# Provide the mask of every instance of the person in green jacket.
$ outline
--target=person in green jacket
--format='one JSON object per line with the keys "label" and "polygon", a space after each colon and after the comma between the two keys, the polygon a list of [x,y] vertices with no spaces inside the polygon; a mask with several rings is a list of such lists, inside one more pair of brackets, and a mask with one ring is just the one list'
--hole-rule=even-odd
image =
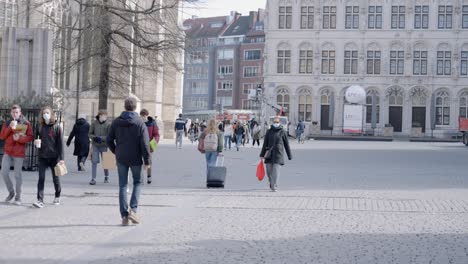
{"label": "person in green jacket", "polygon": [[[107,146],[106,141],[108,133],[109,133],[110,125],[107,119],[108,114],[106,110],[99,110],[98,114],[93,122],[89,131],[89,137],[92,142],[92,155],[91,159],[92,163],[92,178],[89,185],[96,185],[97,169],[97,164],[99,164],[103,152],[107,152]],[[103,183],[108,183],[109,171],[106,169],[104,169],[105,178]]]}

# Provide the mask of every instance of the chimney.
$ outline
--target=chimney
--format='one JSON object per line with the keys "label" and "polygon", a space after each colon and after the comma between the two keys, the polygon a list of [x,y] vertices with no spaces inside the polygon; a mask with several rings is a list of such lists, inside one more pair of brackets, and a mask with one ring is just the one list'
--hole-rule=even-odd
{"label": "chimney", "polygon": [[254,28],[257,21],[257,12],[253,11],[250,11],[249,14],[249,29],[250,29]]}

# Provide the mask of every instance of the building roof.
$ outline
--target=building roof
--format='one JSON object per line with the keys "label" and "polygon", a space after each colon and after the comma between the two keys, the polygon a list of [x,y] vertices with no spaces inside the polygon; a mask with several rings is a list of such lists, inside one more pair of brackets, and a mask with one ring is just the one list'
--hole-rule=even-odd
{"label": "building roof", "polygon": [[264,22],[262,21],[258,21],[246,35],[249,37],[261,36],[265,36],[264,26]]}
{"label": "building roof", "polygon": [[189,19],[184,21],[184,26],[187,27],[186,34],[187,38],[203,38],[218,37],[223,31],[227,25],[226,16],[221,16],[219,17],[199,18]]}
{"label": "building roof", "polygon": [[250,21],[250,16],[241,16],[234,22],[228,27],[222,35],[222,37],[245,35],[249,31]]}

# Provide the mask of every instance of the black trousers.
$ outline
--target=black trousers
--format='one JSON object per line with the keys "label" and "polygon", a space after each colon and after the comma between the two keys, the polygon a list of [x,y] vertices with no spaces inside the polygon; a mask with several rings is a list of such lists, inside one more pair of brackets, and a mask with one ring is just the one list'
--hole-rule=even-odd
{"label": "black trousers", "polygon": [[61,192],[61,188],[60,179],[59,177],[55,175],[55,171],[54,169],[57,164],[57,159],[47,159],[39,158],[39,176],[37,196],[38,201],[43,201],[44,195],[44,191],[45,173],[47,168],[50,168],[53,180],[55,191],[55,198],[60,197]]}
{"label": "black trousers", "polygon": [[259,139],[255,140],[257,139],[253,139],[253,146],[255,146],[256,141],[258,144],[259,147],[260,145],[260,140]]}

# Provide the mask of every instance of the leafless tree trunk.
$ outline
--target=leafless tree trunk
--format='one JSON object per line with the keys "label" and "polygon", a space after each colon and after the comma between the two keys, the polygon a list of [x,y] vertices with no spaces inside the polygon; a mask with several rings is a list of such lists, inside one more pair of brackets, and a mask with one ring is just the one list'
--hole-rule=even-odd
{"label": "leafless tree trunk", "polygon": [[[163,0],[161,5],[159,1],[150,0],[38,0],[34,7],[37,12],[41,12],[46,18],[49,26],[56,29],[56,32],[67,32],[63,35],[57,34],[57,38],[54,42],[55,49],[65,50],[67,54],[74,55],[61,61],[62,67],[55,67],[56,74],[61,74],[69,72],[83,64],[82,76],[84,76],[81,87],[76,89],[98,91],[99,97],[99,109],[107,109],[107,103],[109,96],[113,94],[120,95],[135,93],[138,82],[138,69],[143,69],[142,73],[152,71],[157,73],[163,63],[176,65],[178,63],[175,58],[180,55],[184,46],[184,37],[182,29],[173,26],[178,20],[178,8],[184,2],[194,2],[198,0]],[[53,6],[58,6],[56,12],[45,11],[44,7]],[[76,53],[80,40],[82,41],[82,50]],[[61,41],[68,34],[72,36],[68,41]],[[63,68],[63,61],[67,62]],[[63,12],[57,16],[58,11]],[[60,7],[56,3],[60,1]],[[179,64],[175,67],[180,69]]]}

